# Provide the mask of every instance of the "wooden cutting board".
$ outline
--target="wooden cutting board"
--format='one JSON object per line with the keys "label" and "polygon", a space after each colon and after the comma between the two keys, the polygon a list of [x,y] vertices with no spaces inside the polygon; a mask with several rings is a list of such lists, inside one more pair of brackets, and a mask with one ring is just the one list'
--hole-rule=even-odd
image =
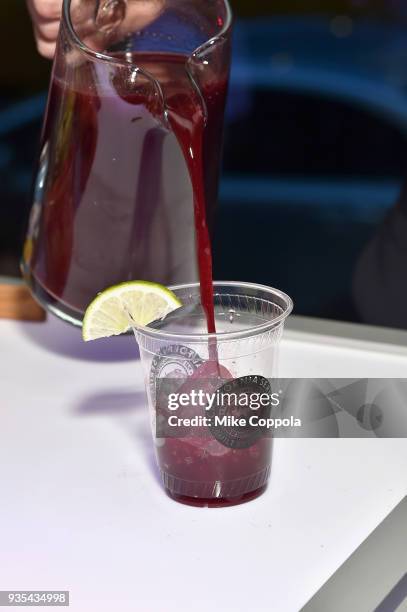
{"label": "wooden cutting board", "polygon": [[33,298],[28,288],[23,284],[0,283],[0,318],[13,319],[15,320],[40,322],[46,320],[46,312],[37,303]]}

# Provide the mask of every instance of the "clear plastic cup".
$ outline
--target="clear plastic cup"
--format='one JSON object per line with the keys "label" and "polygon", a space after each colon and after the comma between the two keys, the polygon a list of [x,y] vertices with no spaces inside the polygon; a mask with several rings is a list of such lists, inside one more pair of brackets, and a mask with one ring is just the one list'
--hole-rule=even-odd
{"label": "clear plastic cup", "polygon": [[293,307],[291,299],[279,290],[249,283],[215,282],[214,287],[214,298],[217,333],[208,335],[206,331],[206,320],[200,304],[200,284],[194,284],[171,287],[185,306],[166,317],[162,322],[134,330],[139,345],[151,415],[152,427],[158,465],[166,492],[177,501],[199,506],[219,506],[236,504],[255,498],[263,492],[269,479],[271,462],[271,436],[266,434],[250,443],[237,444],[213,434],[211,429],[200,426],[189,428],[183,435],[167,437],[157,430],[158,390],[160,381],[169,381],[185,389],[185,380],[190,384],[201,383],[212,391],[227,381],[269,379],[278,377],[278,349],[285,321]]}

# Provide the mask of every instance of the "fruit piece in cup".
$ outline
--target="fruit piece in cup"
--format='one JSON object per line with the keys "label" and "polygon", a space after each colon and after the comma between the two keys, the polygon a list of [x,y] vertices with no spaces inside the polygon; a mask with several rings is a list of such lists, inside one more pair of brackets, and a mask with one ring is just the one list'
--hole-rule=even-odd
{"label": "fruit piece in cup", "polygon": [[171,312],[181,307],[182,303],[173,292],[160,284],[144,281],[130,281],[113,286],[98,294],[88,307],[84,316],[82,332],[84,342],[118,335],[128,332],[132,326],[145,326],[159,319],[163,319]]}

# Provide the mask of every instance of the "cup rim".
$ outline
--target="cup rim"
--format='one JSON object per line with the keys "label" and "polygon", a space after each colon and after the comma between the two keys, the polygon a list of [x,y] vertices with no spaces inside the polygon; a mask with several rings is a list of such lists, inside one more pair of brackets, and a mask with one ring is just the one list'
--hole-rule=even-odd
{"label": "cup rim", "polygon": [[[95,51],[83,43],[77,34],[71,19],[70,8],[72,0],[63,0],[63,18],[68,30],[69,35],[76,46],[85,54],[93,59],[104,61],[108,63],[128,68],[131,66],[136,66],[135,62],[126,61],[105,53]],[[228,34],[232,26],[233,20],[233,16],[229,0],[221,0],[224,2],[226,11],[226,18],[222,28],[219,33],[209,39],[196,48],[193,52],[187,55],[191,58],[200,55],[206,48],[211,46]],[[157,80],[146,70],[138,68],[139,71],[155,81]]]}
{"label": "cup rim", "polygon": [[[285,293],[278,289],[255,283],[232,281],[214,281],[213,284],[216,295],[216,287],[228,287],[238,289],[249,289],[263,292],[266,296],[273,297],[277,297],[285,303],[285,308],[282,313],[272,320],[238,331],[228,332],[206,333],[191,333],[169,332],[156,329],[146,326],[133,326],[133,330],[136,336],[140,336],[152,338],[158,340],[166,340],[193,343],[205,343],[212,338],[220,341],[239,340],[263,334],[271,330],[280,326],[292,312],[294,305],[292,299]],[[191,289],[196,289],[200,286],[199,282],[175,285],[168,287],[172,291]]]}

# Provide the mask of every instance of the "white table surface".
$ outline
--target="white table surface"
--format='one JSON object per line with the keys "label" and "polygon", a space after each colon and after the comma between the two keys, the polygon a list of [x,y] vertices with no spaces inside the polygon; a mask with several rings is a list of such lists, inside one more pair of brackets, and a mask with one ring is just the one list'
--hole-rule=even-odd
{"label": "white table surface", "polygon": [[[130,337],[84,345],[77,331],[53,319],[43,325],[0,321],[0,590],[22,589],[71,590],[71,609],[77,612],[162,612],[255,611],[298,612],[302,606],[407,493],[407,445],[404,439],[327,440],[279,439],[275,443],[271,483],[264,496],[248,504],[226,509],[199,509],[177,504],[164,495],[155,472],[141,370],[134,340]],[[407,353],[398,355],[361,345],[356,348],[337,346],[297,332],[286,335],[281,350],[281,377],[407,377]]]}

